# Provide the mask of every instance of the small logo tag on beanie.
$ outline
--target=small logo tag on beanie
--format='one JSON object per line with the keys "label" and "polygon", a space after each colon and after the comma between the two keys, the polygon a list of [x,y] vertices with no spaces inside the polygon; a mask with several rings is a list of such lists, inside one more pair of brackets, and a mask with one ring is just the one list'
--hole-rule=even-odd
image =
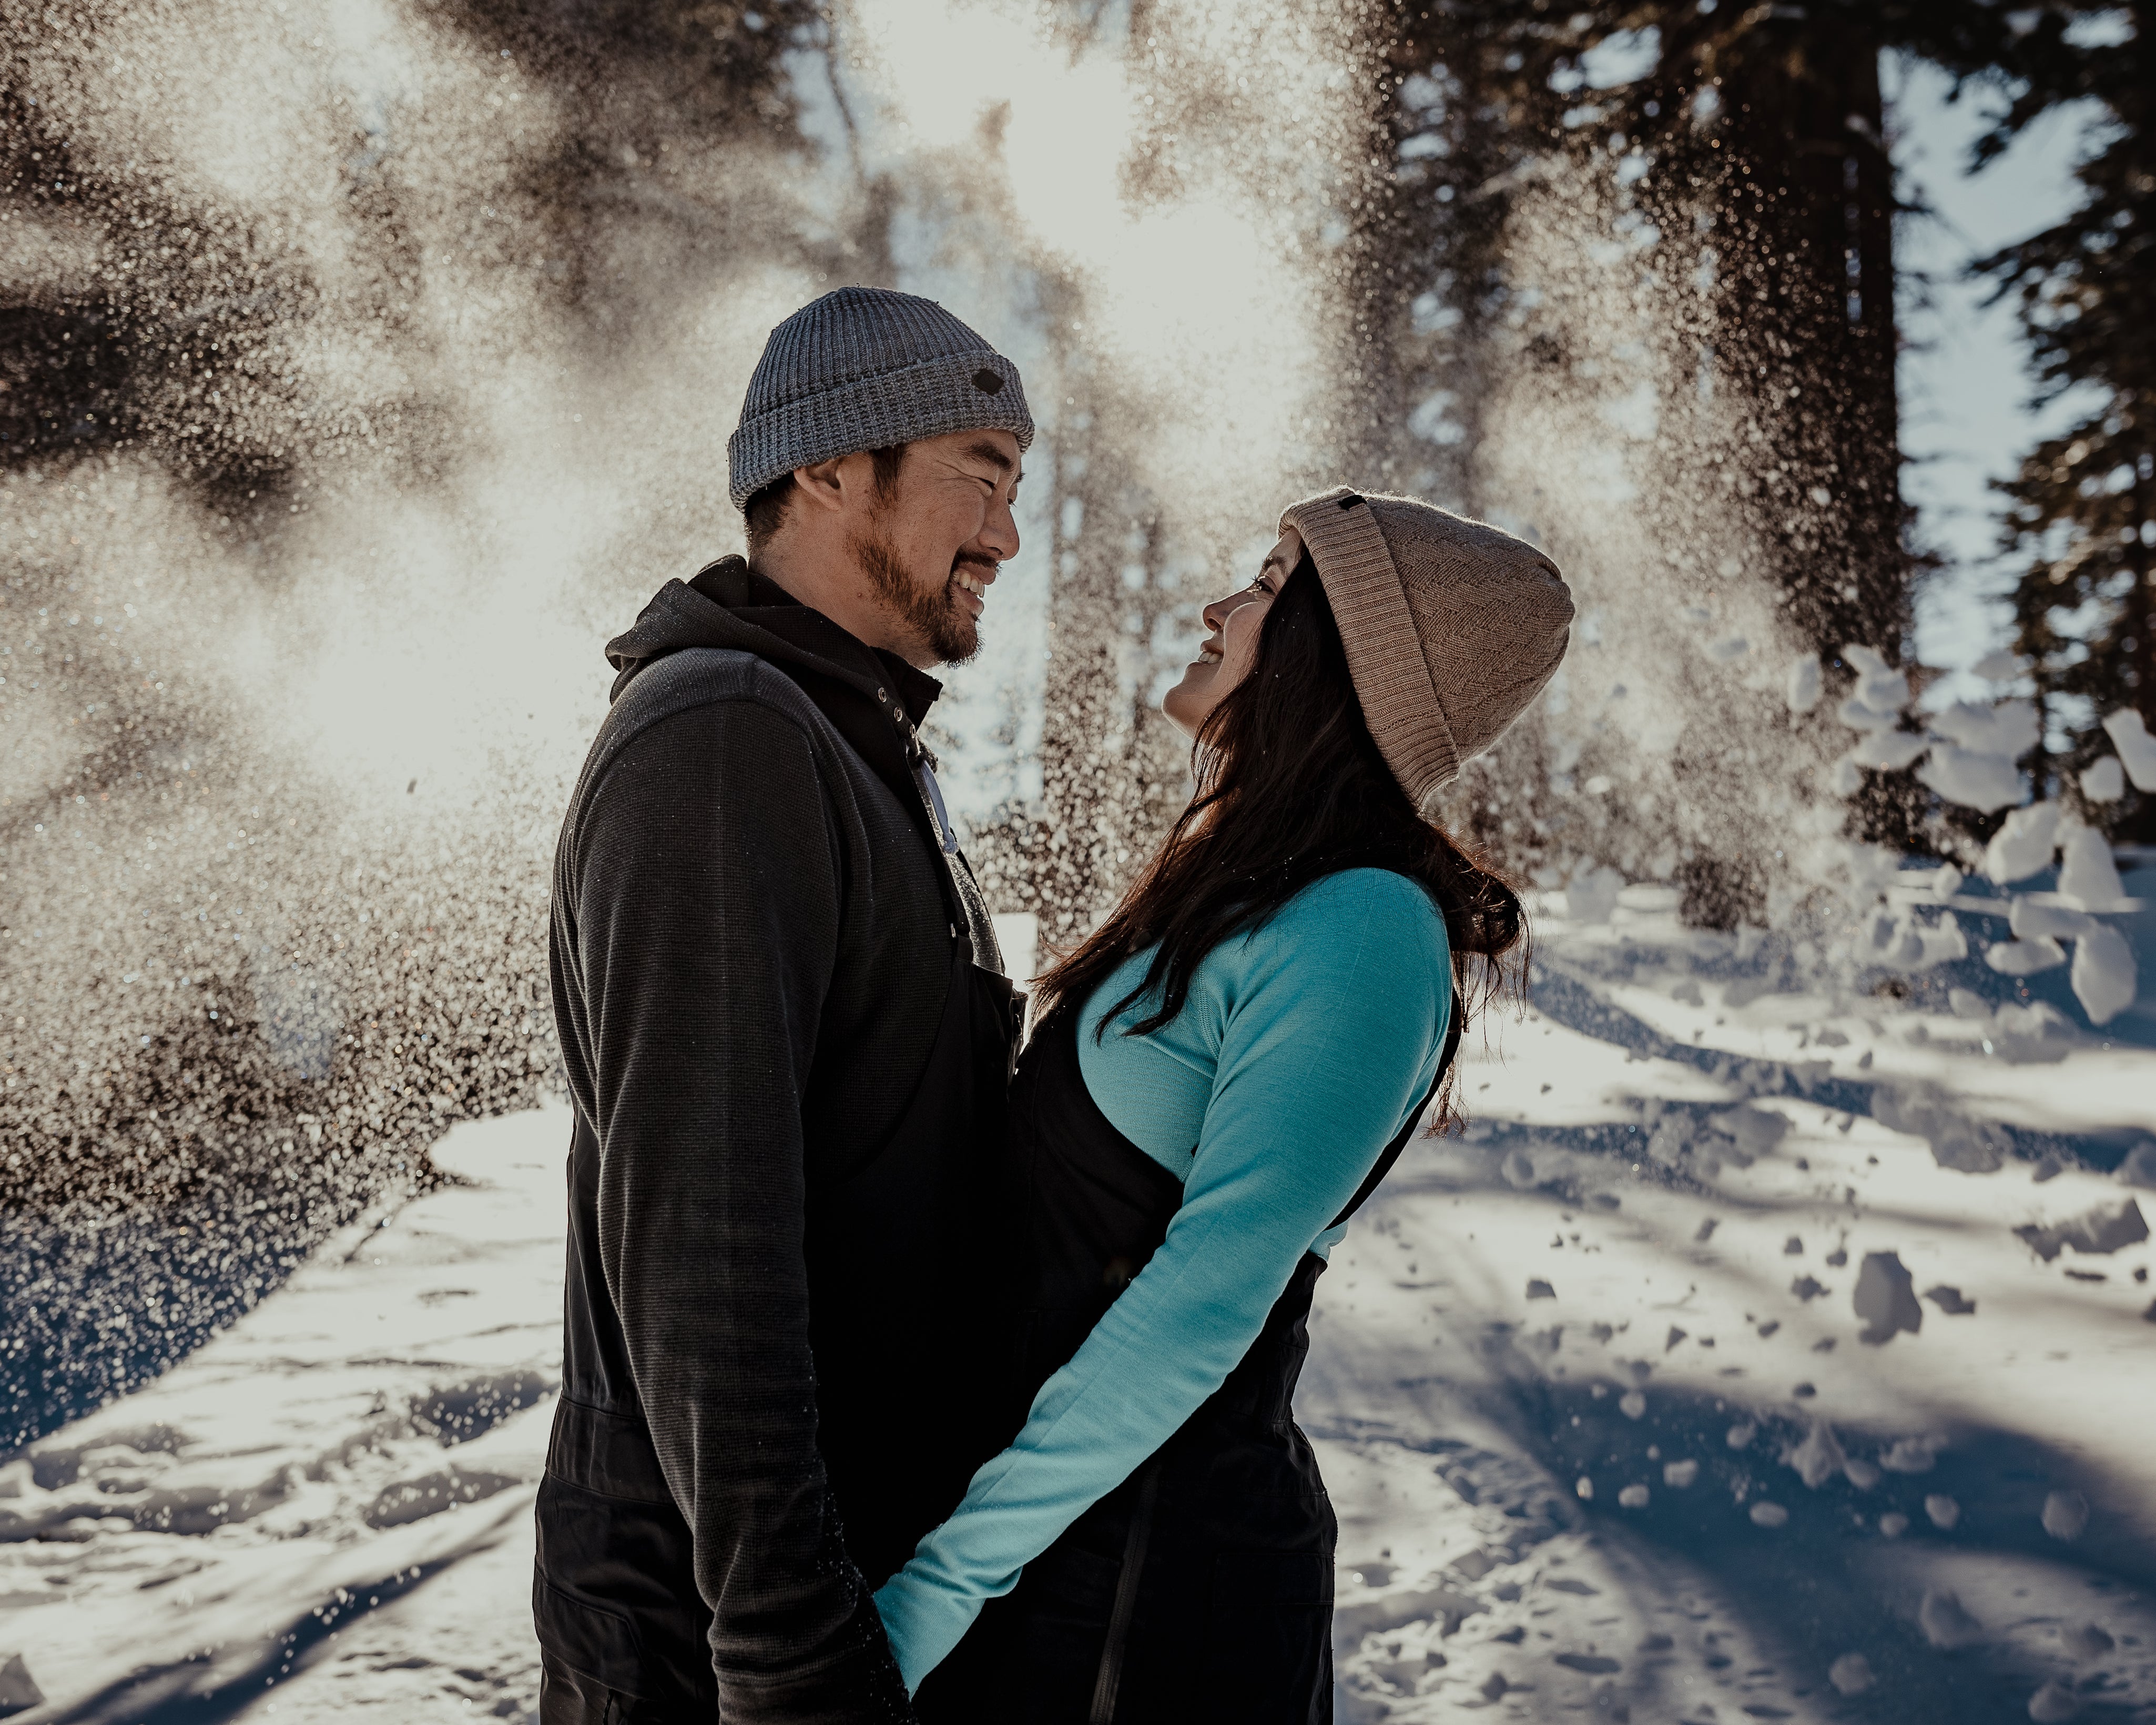
{"label": "small logo tag on beanie", "polygon": [[1004,379],[993,371],[984,368],[973,374],[971,381],[976,388],[985,394],[993,395],[998,393],[1004,386]]}
{"label": "small logo tag on beanie", "polygon": [[1337,507],[1342,511],[1347,511],[1364,501],[1360,495],[1350,493],[1339,499]]}

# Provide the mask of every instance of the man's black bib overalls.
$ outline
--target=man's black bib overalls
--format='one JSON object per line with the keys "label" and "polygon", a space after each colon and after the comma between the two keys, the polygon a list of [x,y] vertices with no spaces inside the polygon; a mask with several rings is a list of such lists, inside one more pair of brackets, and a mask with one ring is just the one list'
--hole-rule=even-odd
{"label": "man's black bib overalls", "polygon": [[[973,1631],[916,1697],[923,1725],[1306,1725],[1331,1719],[1334,1518],[1310,1445],[1291,1419],[1292,1393],[1309,1345],[1306,1322],[1323,1259],[1306,1252],[1240,1365],[1153,1457],[1029,1565],[1011,1595],[988,1603]],[[1121,1291],[1158,1249],[1183,1199],[1183,1183],[1114,1127],[1086,1090],[1078,1063],[1077,1012],[1065,1006],[1042,1023],[1021,1057],[1010,1100],[1010,1141],[996,1228],[1016,1248],[1024,1331],[1004,1424],[1015,1429],[1040,1387],[1072,1356]],[[1419,1106],[1335,1222],[1354,1214],[1397,1160],[1423,1113]],[[1436,1078],[1440,1082],[1457,1047],[1461,1004],[1455,994]]]}

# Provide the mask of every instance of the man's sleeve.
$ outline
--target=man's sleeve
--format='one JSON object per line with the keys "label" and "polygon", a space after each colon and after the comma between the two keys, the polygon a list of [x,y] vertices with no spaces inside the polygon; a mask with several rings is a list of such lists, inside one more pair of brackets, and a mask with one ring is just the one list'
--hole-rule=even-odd
{"label": "man's sleeve", "polygon": [[578,935],[597,1050],[600,1257],[661,1468],[692,1532],[696,1581],[714,1617],[711,1637],[722,1717],[732,1725],[819,1725],[911,1718],[870,1594],[846,1552],[819,1450],[805,1261],[802,1098],[835,957],[841,862],[810,742],[798,723],[776,710],[739,699],[693,709],[657,723],[621,751],[592,797],[578,836]]}

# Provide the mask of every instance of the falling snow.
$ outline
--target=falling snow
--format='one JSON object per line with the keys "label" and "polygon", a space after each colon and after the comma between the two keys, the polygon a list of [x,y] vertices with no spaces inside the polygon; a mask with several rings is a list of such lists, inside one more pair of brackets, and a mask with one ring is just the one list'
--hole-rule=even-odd
{"label": "falling snow", "polygon": [[[0,1712],[85,1722],[535,1717],[530,1515],[559,1379],[562,1114],[545,974],[546,868],[572,773],[606,699],[601,643],[655,586],[733,542],[716,485],[734,406],[768,325],[833,281],[865,274],[947,300],[1024,366],[1043,429],[983,660],[952,673],[936,737],[992,881],[1061,880],[1004,919],[1014,955],[1096,911],[1182,768],[1138,727],[1204,598],[1236,577],[1286,498],[1331,480],[1361,410],[1329,367],[1363,290],[1335,206],[1363,184],[1342,91],[1363,75],[1334,8],[1282,5],[1266,42],[1204,4],[1152,8],[1158,54],[932,1],[865,0],[837,40],[785,58],[783,148],[612,63],[575,85],[470,30],[387,3],[127,10],[87,60],[71,31],[18,22],[44,126],[68,132],[73,201],[11,212],[7,267],[28,302],[92,269],[100,219],[177,346],[139,362],[131,431],[0,472],[3,1118]],[[1583,603],[1573,657],[1543,707],[1462,783],[1460,812],[1530,858],[1537,957],[1527,1008],[1463,1046],[1464,1137],[1417,1139],[1332,1256],[1300,1402],[1341,1522],[1335,1654],[1342,1721],[2125,1718],[2156,1707],[2156,1480],[2144,1411],[2156,1308],[2146,1209],[2156,1189],[2156,855],[2108,846],[2093,812],[2156,786],[2156,740],[2132,711],[2104,721],[2112,750],[2041,802],[2017,765],[2035,733],[2010,655],[1977,666],[1999,697],[1929,707],[1875,644],[1799,653],[1751,565],[1762,524],[1737,508],[1671,527],[1642,501],[1689,449],[1657,412],[1662,301],[1624,270],[1578,262],[1630,205],[1558,172],[1519,193],[1521,299],[1493,343],[1562,336],[1596,367],[1557,391],[1539,364],[1494,371],[1473,434],[1491,513],[1557,551]],[[1902,768],[1969,818],[1926,860],[1850,840],[1844,798]],[[1457,393],[1437,392],[1377,438],[1388,485],[1441,495],[1468,439]],[[1688,927],[1688,885],[1742,855],[1750,886]],[[1236,100],[1163,127],[1194,84]],[[1423,295],[1414,333],[1442,340],[1451,308]],[[1129,198],[1133,139],[1161,182]],[[205,61],[259,98],[226,105]],[[137,210],[173,244],[137,255]]]}

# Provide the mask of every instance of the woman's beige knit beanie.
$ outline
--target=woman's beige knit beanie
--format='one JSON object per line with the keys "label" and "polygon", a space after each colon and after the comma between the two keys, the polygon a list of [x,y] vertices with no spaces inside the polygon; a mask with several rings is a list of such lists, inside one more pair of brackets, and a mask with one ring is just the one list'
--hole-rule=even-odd
{"label": "woman's beige knit beanie", "polygon": [[1288,507],[1280,525],[1296,528],[1312,557],[1343,640],[1351,675],[1367,723],[1383,757],[1419,810],[1471,758],[1494,744],[1548,683],[1566,652],[1574,608],[1568,589],[1552,561],[1528,543],[1496,527],[1460,517],[1418,500],[1336,488]]}

